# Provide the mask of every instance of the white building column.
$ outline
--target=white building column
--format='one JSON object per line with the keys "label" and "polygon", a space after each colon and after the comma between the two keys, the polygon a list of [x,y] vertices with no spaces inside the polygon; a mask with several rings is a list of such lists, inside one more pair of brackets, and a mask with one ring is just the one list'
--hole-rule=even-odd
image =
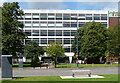
{"label": "white building column", "polygon": [[26,57],[23,57],[23,62],[26,62]]}
{"label": "white building column", "polygon": [[72,63],[72,56],[69,56],[69,62]]}

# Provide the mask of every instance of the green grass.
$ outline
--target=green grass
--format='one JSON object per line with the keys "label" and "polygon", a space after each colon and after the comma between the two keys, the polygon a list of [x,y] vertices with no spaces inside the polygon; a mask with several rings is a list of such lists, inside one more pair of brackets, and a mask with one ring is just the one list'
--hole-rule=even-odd
{"label": "green grass", "polygon": [[11,80],[2,80],[5,81],[118,81],[118,75],[116,74],[112,75],[100,75],[106,77],[104,78],[91,78],[77,79],[62,79],[58,76],[45,76],[31,77],[16,77],[15,79]]}
{"label": "green grass", "polygon": [[[118,64],[111,64],[113,65],[109,64],[105,64],[107,65],[103,64],[86,64],[88,65],[84,64],[80,64],[82,65],[78,64],[78,68],[79,67],[118,67]],[[66,64],[57,64],[57,67],[60,68],[72,68],[77,67],[77,65],[74,63],[70,63]]]}

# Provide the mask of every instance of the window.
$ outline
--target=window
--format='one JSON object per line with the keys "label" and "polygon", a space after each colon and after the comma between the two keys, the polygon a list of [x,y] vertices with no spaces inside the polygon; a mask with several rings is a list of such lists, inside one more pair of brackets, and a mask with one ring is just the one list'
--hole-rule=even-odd
{"label": "window", "polygon": [[48,30],[48,36],[55,36],[55,31],[53,30]]}
{"label": "window", "polygon": [[26,36],[31,36],[31,30],[25,30],[25,33],[28,35]]}
{"label": "window", "polygon": [[100,14],[94,14],[94,20],[100,20]]}
{"label": "window", "polygon": [[62,38],[56,38],[56,42],[57,41],[61,42],[62,45]]}
{"label": "window", "polygon": [[71,14],[71,20],[77,20],[77,14]]}
{"label": "window", "polygon": [[39,30],[33,30],[33,31],[32,35],[35,36],[39,36]]}
{"label": "window", "polygon": [[47,30],[41,30],[41,36],[47,36]]}
{"label": "window", "polygon": [[48,28],[55,28],[55,23],[53,22],[48,22]]}
{"label": "window", "polygon": [[25,24],[25,28],[31,28],[31,22],[30,21],[26,21]]}
{"label": "window", "polygon": [[47,38],[41,38],[41,44],[47,44]]}
{"label": "window", "polygon": [[25,20],[31,20],[31,13],[25,13]]}
{"label": "window", "polygon": [[64,22],[63,25],[63,27],[70,27],[70,22]]}
{"label": "window", "polygon": [[39,42],[39,38],[33,38],[33,41],[37,42],[38,44]]}
{"label": "window", "polygon": [[56,30],[56,36],[62,36],[62,30]]}
{"label": "window", "polygon": [[119,21],[120,23],[120,19],[119,17]]}
{"label": "window", "polygon": [[74,36],[76,32],[76,30],[71,30],[71,36]]}
{"label": "window", "polygon": [[74,40],[73,37],[71,40],[71,45]]}
{"label": "window", "polygon": [[85,23],[86,22],[79,22],[79,27],[82,27]]}
{"label": "window", "polygon": [[71,22],[71,27],[77,27],[77,23],[75,22]]}
{"label": "window", "polygon": [[33,13],[33,20],[39,20],[39,13]]}
{"label": "window", "polygon": [[62,20],[62,14],[58,13],[56,15],[56,20]]}
{"label": "window", "polygon": [[55,39],[51,38],[48,39],[48,44],[50,44],[50,42],[55,42]]}
{"label": "window", "polygon": [[33,28],[39,28],[39,22],[33,22]]}
{"label": "window", "polygon": [[70,20],[70,14],[63,14],[63,20]]}
{"label": "window", "polygon": [[47,20],[47,14],[43,13],[40,14],[40,19],[43,20]]}
{"label": "window", "polygon": [[64,30],[64,36],[70,36],[70,30]]}
{"label": "window", "polygon": [[64,44],[70,44],[70,39],[68,38],[64,38]]}
{"label": "window", "polygon": [[63,25],[62,22],[56,22],[56,28],[62,28]]}
{"label": "window", "polygon": [[101,14],[101,20],[107,20],[107,14]]}
{"label": "window", "polygon": [[79,14],[79,20],[85,20],[85,14]]}
{"label": "window", "polygon": [[86,14],[86,20],[92,20],[92,14]]}
{"label": "window", "polygon": [[48,16],[48,20],[54,20],[55,16],[53,13],[49,13]]}
{"label": "window", "polygon": [[47,22],[40,22],[40,28],[47,28]]}

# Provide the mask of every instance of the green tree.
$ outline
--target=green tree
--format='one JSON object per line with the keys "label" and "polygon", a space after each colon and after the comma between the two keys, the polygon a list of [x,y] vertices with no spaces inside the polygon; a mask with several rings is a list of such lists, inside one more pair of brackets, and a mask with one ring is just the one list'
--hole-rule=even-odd
{"label": "green tree", "polygon": [[47,46],[46,50],[46,54],[49,56],[53,57],[54,59],[54,63],[55,61],[54,67],[56,68],[57,57],[61,57],[65,56],[64,52],[65,52],[62,44],[60,44],[62,43],[58,41],[56,42],[49,42],[51,43]]}
{"label": "green tree", "polygon": [[31,57],[31,65],[34,67],[36,67],[38,62],[39,62],[38,56],[43,55],[44,55],[44,51],[43,47],[39,46],[39,44],[37,42],[33,41],[28,41],[24,47],[24,55],[27,57]]}
{"label": "green tree", "polygon": [[23,40],[25,37],[25,33],[23,31],[23,24],[17,20],[19,19],[17,18],[22,18],[23,14],[23,11],[21,10],[19,4],[18,6],[18,2],[9,3],[5,2],[4,4],[3,2],[2,13],[2,54],[7,55],[11,55],[16,56],[17,53],[22,53],[23,45]]}
{"label": "green tree", "polygon": [[[89,22],[84,25],[83,26],[79,28],[78,33],[78,39],[79,43],[78,41],[79,45],[78,43],[79,47],[79,53],[81,57],[86,58],[84,57],[89,58],[100,57],[105,56],[105,52],[107,48],[107,39],[108,41],[107,37],[108,39],[107,28],[105,26],[100,23],[97,23],[93,21],[94,22]],[[76,37],[75,35],[75,40],[73,43],[72,41],[72,45],[73,49],[76,49]],[[74,53],[76,53],[76,50],[74,50]]]}
{"label": "green tree", "polygon": [[110,28],[108,29],[109,33],[109,38],[108,51],[110,56],[111,54],[115,56],[112,57],[116,57],[120,56],[120,47],[119,49],[120,45],[120,41],[119,40],[120,36],[120,32],[119,27],[120,23],[118,23],[116,24],[115,25],[113,28]]}

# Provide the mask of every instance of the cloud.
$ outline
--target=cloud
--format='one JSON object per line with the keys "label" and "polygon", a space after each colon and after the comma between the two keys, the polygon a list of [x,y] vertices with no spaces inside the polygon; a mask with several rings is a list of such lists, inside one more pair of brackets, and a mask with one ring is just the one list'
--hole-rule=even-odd
{"label": "cloud", "polygon": [[33,9],[62,9],[66,7],[62,2],[28,2],[27,4],[28,8]]}

